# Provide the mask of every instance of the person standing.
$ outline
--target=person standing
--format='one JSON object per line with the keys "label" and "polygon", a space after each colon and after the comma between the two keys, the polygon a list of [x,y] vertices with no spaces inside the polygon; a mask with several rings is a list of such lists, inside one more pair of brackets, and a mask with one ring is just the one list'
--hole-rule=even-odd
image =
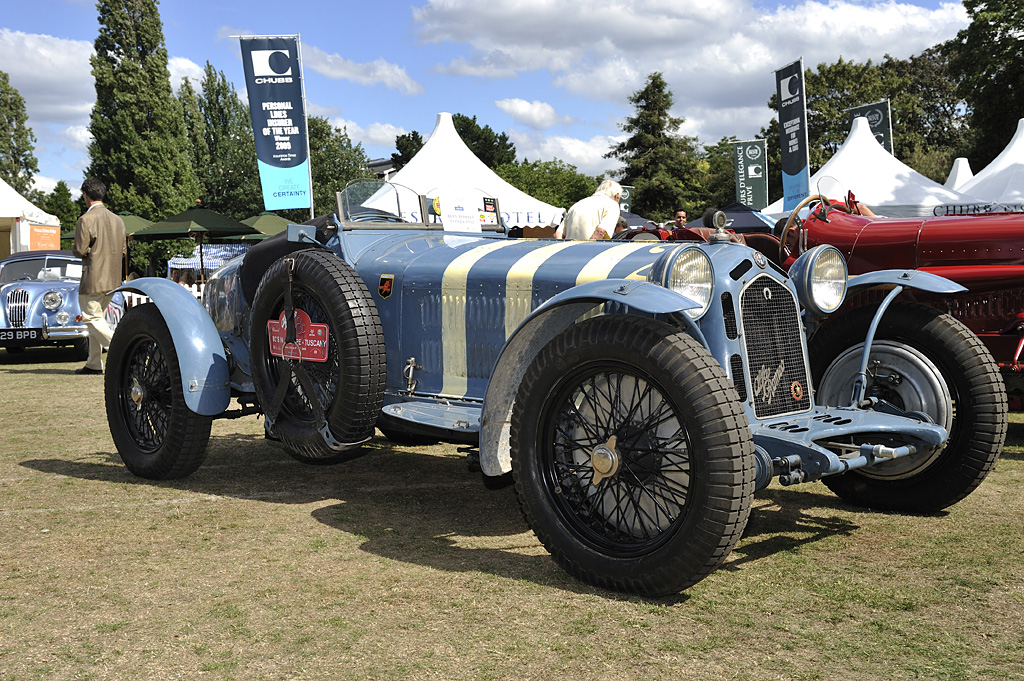
{"label": "person standing", "polygon": [[619,203],[623,188],[615,181],[605,180],[599,186],[593,195],[576,202],[569,210],[562,225],[556,233],[555,237],[571,240],[609,239],[614,232],[620,214]]}
{"label": "person standing", "polygon": [[121,217],[108,210],[102,202],[105,197],[106,187],[98,178],[88,178],[83,182],[81,189],[87,210],[77,221],[73,249],[74,255],[83,259],[83,268],[79,291],[79,302],[82,318],[89,332],[89,354],[85,366],[76,370],[75,374],[103,374],[101,355],[103,346],[109,346],[113,333],[106,321],[104,312],[110,300],[110,292],[122,283],[121,266],[126,253],[126,236],[124,223]]}

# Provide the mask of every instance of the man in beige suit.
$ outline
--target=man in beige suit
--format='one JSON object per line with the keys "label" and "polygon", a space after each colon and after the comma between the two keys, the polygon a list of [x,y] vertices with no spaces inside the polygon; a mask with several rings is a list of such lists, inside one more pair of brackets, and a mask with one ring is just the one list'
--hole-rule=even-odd
{"label": "man in beige suit", "polygon": [[124,222],[121,217],[108,210],[102,202],[106,192],[106,186],[98,178],[88,178],[83,183],[81,189],[88,210],[77,220],[73,251],[74,255],[83,259],[83,269],[79,292],[79,302],[83,320],[89,331],[89,355],[85,366],[76,370],[75,374],[102,374],[101,350],[103,346],[109,346],[113,332],[106,322],[104,312],[110,300],[110,292],[122,283],[122,261],[126,254],[126,239]]}

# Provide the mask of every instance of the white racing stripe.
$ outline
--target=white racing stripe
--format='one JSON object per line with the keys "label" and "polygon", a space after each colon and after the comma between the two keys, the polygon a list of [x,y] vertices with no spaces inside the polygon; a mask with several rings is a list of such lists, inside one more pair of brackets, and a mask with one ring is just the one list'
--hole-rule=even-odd
{"label": "white racing stripe", "polygon": [[505,332],[506,340],[512,333],[532,311],[533,293],[533,279],[539,268],[553,256],[577,242],[563,241],[558,243],[547,245],[529,252],[513,264],[506,277]]}

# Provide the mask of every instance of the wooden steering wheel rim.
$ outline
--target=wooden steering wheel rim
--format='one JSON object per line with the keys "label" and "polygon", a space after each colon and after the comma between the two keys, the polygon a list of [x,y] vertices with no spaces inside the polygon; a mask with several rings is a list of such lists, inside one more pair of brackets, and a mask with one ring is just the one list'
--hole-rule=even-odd
{"label": "wooden steering wheel rim", "polygon": [[827,199],[821,195],[810,195],[801,201],[793,211],[788,219],[780,236],[780,248],[779,259],[780,263],[785,263],[787,251],[786,244],[789,232],[792,230],[798,218],[798,214],[801,209],[813,201],[818,200],[825,202]]}

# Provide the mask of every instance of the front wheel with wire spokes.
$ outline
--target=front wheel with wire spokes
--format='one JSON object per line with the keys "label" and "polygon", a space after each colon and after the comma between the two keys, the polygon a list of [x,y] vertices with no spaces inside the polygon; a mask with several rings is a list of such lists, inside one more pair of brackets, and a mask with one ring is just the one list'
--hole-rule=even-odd
{"label": "front wheel with wire spokes", "polygon": [[596,586],[650,596],[673,594],[699,581],[722,563],[739,539],[747,521],[754,487],[753,447],[748,425],[735,391],[714,359],[695,340],[662,322],[628,315],[611,315],[588,320],[561,333],[538,354],[518,390],[511,425],[513,475],[519,501],[527,521],[556,561],[569,573]]}
{"label": "front wheel with wire spokes", "polygon": [[104,387],[106,411],[111,434],[119,454],[129,470],[141,477],[158,480],[184,477],[195,471],[205,458],[213,418],[193,413],[185,402],[180,370],[172,338],[165,321],[154,303],[130,308],[120,322],[109,347]]}

